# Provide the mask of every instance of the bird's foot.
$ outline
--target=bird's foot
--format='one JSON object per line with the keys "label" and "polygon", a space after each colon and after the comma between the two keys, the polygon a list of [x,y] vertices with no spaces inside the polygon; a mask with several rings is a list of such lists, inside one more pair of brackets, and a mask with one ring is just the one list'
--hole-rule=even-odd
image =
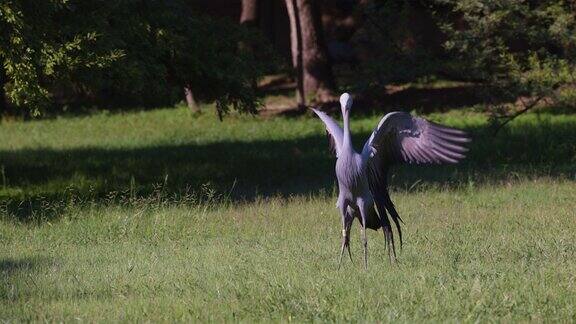
{"label": "bird's foot", "polygon": [[349,233],[345,228],[342,232],[343,236],[342,237],[341,250],[338,265],[338,269],[340,269],[345,248],[346,249],[347,249],[350,260],[353,262],[350,247],[350,240]]}

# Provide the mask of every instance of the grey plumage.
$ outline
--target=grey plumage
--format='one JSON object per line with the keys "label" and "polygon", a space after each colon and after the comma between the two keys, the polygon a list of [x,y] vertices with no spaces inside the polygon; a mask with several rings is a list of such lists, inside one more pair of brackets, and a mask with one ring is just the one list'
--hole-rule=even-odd
{"label": "grey plumage", "polygon": [[390,219],[395,225],[402,246],[401,220],[389,196],[387,178],[391,166],[398,163],[421,164],[455,163],[464,158],[467,150],[463,145],[470,140],[465,132],[437,124],[404,112],[391,112],[383,117],[366,142],[360,154],[352,147],[349,123],[349,115],[353,99],[345,92],[340,98],[344,127],[343,129],[331,118],[323,112],[312,109],[324,123],[337,157],[336,166],[336,173],[339,189],[337,207],[341,212],[343,232],[339,263],[340,267],[345,248],[351,257],[349,243],[351,226],[354,219],[359,218],[364,252],[364,265],[367,269],[367,249],[366,228],[377,230],[382,227],[390,260],[396,260],[394,236]]}

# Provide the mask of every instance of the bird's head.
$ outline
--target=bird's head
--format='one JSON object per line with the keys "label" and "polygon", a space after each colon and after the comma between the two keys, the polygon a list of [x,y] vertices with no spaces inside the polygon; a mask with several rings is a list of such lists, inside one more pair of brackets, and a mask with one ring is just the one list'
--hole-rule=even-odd
{"label": "bird's head", "polygon": [[351,109],[353,101],[351,96],[347,93],[343,93],[340,97],[340,101],[342,112],[343,113],[347,112]]}

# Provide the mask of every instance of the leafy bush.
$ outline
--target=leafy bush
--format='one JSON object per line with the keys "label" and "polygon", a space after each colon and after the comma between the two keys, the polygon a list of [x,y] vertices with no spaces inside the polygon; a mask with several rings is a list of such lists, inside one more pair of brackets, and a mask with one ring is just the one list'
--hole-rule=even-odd
{"label": "leafy bush", "polygon": [[98,38],[97,32],[81,32],[69,33],[67,29],[57,27],[56,21],[60,13],[67,9],[66,0],[36,1],[23,1],[3,2],[0,6],[0,58],[5,77],[9,82],[9,86],[1,85],[5,87],[8,95],[15,105],[29,107],[38,113],[38,107],[42,106],[49,93],[45,85],[82,66],[87,67],[103,67],[118,59],[123,54],[117,50],[105,51],[93,50],[99,47],[93,47]]}
{"label": "leafy bush", "polygon": [[265,67],[248,52],[239,49],[238,42],[250,40],[252,43],[257,36],[231,22],[203,17],[194,13],[185,1],[146,1],[122,0],[113,2],[105,1],[55,0],[40,2],[29,0],[18,0],[0,4],[0,56],[8,82],[5,88],[9,97],[14,104],[37,111],[59,92],[71,92],[83,94],[88,98],[113,98],[139,103],[154,102],[155,98],[172,101],[183,96],[183,86],[191,86],[199,100],[216,101],[220,114],[231,108],[246,112],[254,112],[257,104],[256,95],[251,87],[252,81],[262,74]]}
{"label": "leafy bush", "polygon": [[[456,59],[463,75],[491,85],[484,95],[495,102],[515,102],[517,98],[530,98],[526,101],[521,100],[520,111],[516,105],[506,107],[498,104],[491,104],[494,124],[500,126],[506,123],[509,119],[501,123],[497,121],[502,118],[513,117],[532,108],[543,98],[555,100],[559,88],[574,83],[576,79],[576,12],[571,2],[560,0],[533,1],[495,0],[436,0],[436,4],[448,9],[449,14],[443,16],[442,28],[448,38],[445,44],[446,48]],[[510,116],[509,108],[516,111]]]}
{"label": "leafy bush", "polygon": [[479,95],[486,103],[496,125],[506,118],[528,110],[542,101],[570,104],[569,88],[576,86],[576,9],[572,1],[556,0],[418,0],[412,1],[390,0],[372,0],[364,10],[365,26],[356,38],[363,45],[367,44],[373,53],[372,59],[362,63],[362,72],[357,83],[362,87],[398,82],[408,82],[433,79],[439,77],[482,84]]}

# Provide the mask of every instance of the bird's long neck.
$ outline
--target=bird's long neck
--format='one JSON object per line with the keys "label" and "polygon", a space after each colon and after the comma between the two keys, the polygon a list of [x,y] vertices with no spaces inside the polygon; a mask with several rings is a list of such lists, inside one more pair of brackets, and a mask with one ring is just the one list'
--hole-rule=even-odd
{"label": "bird's long neck", "polygon": [[344,110],[343,113],[343,119],[344,129],[343,136],[344,134],[343,143],[343,149],[346,150],[353,150],[351,138],[350,128],[349,121],[349,111]]}

